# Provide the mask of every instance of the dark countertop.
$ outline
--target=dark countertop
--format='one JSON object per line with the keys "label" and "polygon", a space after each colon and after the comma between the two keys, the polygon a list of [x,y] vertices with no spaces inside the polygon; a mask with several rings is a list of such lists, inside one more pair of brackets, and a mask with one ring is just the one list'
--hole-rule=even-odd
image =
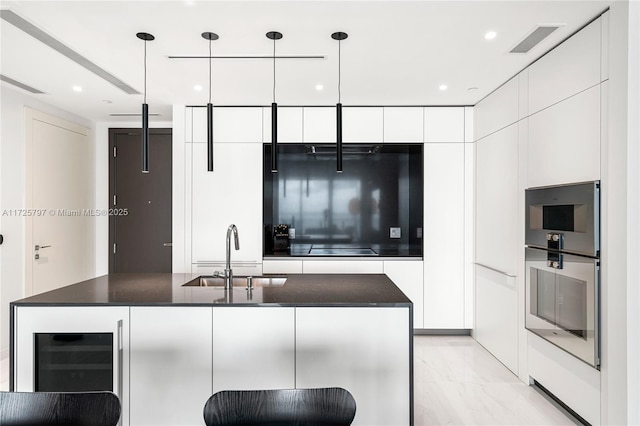
{"label": "dark countertop", "polygon": [[230,292],[221,287],[188,287],[183,285],[198,277],[196,274],[140,274],[110,274],[16,301],[11,305],[28,306],[118,305],[131,306],[173,305],[186,306],[192,305],[217,306],[390,306],[411,306],[411,302],[385,274],[289,274],[284,286],[264,287],[256,287],[249,293],[244,286],[236,286]]}

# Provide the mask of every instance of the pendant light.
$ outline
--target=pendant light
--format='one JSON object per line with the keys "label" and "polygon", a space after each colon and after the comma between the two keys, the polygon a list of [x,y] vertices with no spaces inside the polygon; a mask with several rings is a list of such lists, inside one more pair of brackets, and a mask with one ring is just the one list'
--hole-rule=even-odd
{"label": "pendant light", "polygon": [[282,33],[275,31],[266,32],[266,37],[273,40],[273,98],[271,106],[272,135],[271,142],[272,146],[271,171],[275,173],[278,172],[277,161],[277,104],[275,98],[276,74],[275,64],[276,62],[275,41],[280,39],[283,37]]}
{"label": "pendant light", "polygon": [[144,41],[144,100],[142,106],[142,173],[149,173],[149,163],[148,159],[149,155],[149,128],[148,119],[149,115],[148,110],[148,105],[146,102],[146,93],[147,55],[147,49],[146,51],[147,41],[155,40],[155,37],[148,33],[141,32],[136,34],[138,38]]}
{"label": "pendant light", "polygon": [[342,114],[341,91],[341,41],[347,38],[348,34],[344,32],[336,32],[331,35],[331,38],[338,41],[338,102],[336,105],[336,129],[337,127],[336,142],[337,165],[336,169],[338,173],[343,173],[342,154]]}
{"label": "pendant light", "polygon": [[207,105],[207,162],[208,166],[207,170],[212,173],[214,165],[213,158],[213,106],[211,102],[212,82],[212,62],[211,41],[219,39],[218,35],[212,32],[205,32],[201,34],[203,38],[209,41],[209,99]]}

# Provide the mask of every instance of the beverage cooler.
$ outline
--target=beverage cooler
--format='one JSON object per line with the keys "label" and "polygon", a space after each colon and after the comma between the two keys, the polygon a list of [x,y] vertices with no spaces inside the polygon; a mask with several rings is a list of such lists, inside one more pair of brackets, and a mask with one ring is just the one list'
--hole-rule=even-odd
{"label": "beverage cooler", "polygon": [[111,391],[123,399],[125,355],[123,344],[128,327],[128,309],[119,307],[94,309],[90,307],[41,307],[13,306],[13,331],[15,335],[15,343],[12,349],[13,376],[10,381],[11,390],[20,391],[78,392],[89,391]]}

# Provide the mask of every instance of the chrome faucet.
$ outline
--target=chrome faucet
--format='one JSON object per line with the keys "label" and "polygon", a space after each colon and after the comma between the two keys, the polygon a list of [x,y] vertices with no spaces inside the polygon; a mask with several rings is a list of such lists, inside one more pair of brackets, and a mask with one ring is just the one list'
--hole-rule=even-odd
{"label": "chrome faucet", "polygon": [[225,281],[225,290],[230,290],[233,286],[233,273],[231,267],[231,235],[233,232],[235,245],[235,250],[239,250],[239,243],[238,232],[237,228],[235,224],[230,224],[227,230],[226,239],[226,265],[224,273],[218,271],[214,272],[214,276],[223,277]]}

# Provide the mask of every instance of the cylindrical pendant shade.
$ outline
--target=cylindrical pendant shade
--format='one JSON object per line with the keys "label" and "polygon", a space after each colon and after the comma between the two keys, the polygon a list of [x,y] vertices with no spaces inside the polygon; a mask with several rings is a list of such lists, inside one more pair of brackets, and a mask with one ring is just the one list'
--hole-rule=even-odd
{"label": "cylindrical pendant shade", "polygon": [[149,135],[148,112],[148,104],[144,103],[142,105],[142,173],[149,173]]}
{"label": "cylindrical pendant shade", "polygon": [[213,150],[213,104],[208,102],[207,107],[207,151],[208,171],[214,171]]}
{"label": "cylindrical pendant shade", "polygon": [[336,143],[337,165],[337,172],[340,173],[343,171],[343,166],[342,162],[343,158],[342,151],[342,104],[337,102],[336,107],[336,124],[337,132]]}
{"label": "cylindrical pendant shade", "polygon": [[278,172],[277,153],[278,155],[277,144],[277,103],[271,103],[271,113],[272,135],[271,148],[272,152],[271,159],[271,172]]}

